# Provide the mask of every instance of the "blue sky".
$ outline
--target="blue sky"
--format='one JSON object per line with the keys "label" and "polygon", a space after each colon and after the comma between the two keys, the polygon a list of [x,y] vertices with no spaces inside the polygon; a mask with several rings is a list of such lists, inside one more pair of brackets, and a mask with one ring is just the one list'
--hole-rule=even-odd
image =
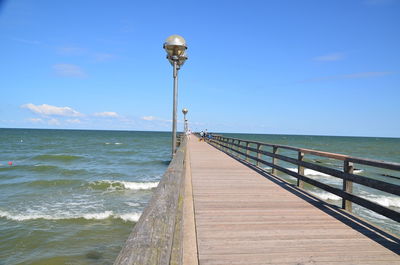
{"label": "blue sky", "polygon": [[220,1],[106,1],[0,0],[0,42],[1,48],[0,71],[0,128],[49,128],[171,131],[172,103],[172,68],[166,59],[162,44],[169,35],[180,34],[187,40],[189,59],[179,72],[179,111],[184,107],[189,109],[188,117],[192,130],[206,129],[210,131],[286,134],[379,136],[400,137],[400,0],[350,0],[322,1],[316,0]]}

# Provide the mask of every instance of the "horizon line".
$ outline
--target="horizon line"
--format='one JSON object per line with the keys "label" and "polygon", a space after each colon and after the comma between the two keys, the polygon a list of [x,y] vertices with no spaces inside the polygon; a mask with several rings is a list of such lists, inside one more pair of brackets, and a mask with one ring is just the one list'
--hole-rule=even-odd
{"label": "horizon line", "polygon": [[[306,134],[284,133],[271,133],[249,132],[232,132],[212,131],[208,130],[210,134],[211,133],[222,134],[235,134],[258,135],[274,135],[297,136],[306,136],[329,137],[347,137],[370,138],[383,138],[400,139],[400,136],[379,136],[357,135],[341,135],[319,134]],[[121,129],[82,129],[74,128],[76,129],[68,128],[22,128],[4,127],[0,127],[0,129],[33,130],[52,130],[87,131],[104,131],[127,132],[157,132],[172,133],[171,131],[159,130],[143,130]],[[183,132],[182,130],[177,132]]]}

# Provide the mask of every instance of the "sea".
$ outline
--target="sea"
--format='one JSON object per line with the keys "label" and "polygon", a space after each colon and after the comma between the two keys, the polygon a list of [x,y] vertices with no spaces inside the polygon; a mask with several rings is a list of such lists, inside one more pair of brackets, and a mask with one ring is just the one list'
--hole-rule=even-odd
{"label": "sea", "polygon": [[[49,265],[58,264],[73,265],[112,264],[152,195],[170,161],[171,133],[165,132],[109,131],[72,130],[0,129],[0,265],[14,265],[18,264]],[[400,163],[400,138],[313,136],[255,134],[224,134],[226,136],[340,153],[360,157]],[[387,207],[400,211],[400,197],[355,185],[354,189],[357,194]],[[355,213],[393,233],[400,236],[399,224],[391,220],[360,207],[354,206]],[[356,165],[355,174],[382,180],[400,185],[400,173]],[[306,168],[305,175],[335,186],[342,186],[338,179]],[[307,190],[330,203],[340,205],[340,198],[306,184]],[[312,156],[307,159],[336,168],[343,167],[337,161]],[[295,166],[285,163],[279,164],[295,171]],[[278,174],[292,183],[292,178],[283,174]]]}
{"label": "sea", "polygon": [[22,264],[53,265],[66,264],[70,265],[112,264],[118,254],[167,167],[171,158],[170,150],[171,134],[163,132],[99,131],[61,130],[0,129],[0,265]]}

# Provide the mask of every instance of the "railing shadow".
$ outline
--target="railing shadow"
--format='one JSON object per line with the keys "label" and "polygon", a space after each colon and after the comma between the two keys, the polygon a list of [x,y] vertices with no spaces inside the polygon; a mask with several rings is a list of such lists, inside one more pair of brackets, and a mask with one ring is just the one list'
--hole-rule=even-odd
{"label": "railing shadow", "polygon": [[213,145],[208,142],[210,145],[224,153],[246,166],[252,169],[269,180],[278,185],[282,188],[288,191],[329,215],[367,237],[384,247],[400,256],[400,239],[389,233],[350,213],[345,211],[338,207],[330,204],[316,197],[276,176],[275,176],[264,170],[244,160],[237,157],[232,154]]}

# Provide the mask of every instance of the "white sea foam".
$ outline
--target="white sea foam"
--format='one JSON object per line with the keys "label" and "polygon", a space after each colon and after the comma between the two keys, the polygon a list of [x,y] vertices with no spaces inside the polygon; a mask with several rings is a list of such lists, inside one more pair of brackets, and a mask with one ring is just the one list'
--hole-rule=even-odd
{"label": "white sea foam", "polygon": [[141,213],[128,213],[124,214],[118,215],[120,216],[118,217],[125,221],[129,221],[136,222],[138,221],[141,215]]}
{"label": "white sea foam", "polygon": [[91,213],[83,214],[82,218],[89,220],[100,220],[109,218],[114,215],[112,211],[104,211],[106,212],[96,213]]}
{"label": "white sea foam", "polygon": [[390,219],[373,211],[362,207],[358,207],[358,210],[354,209],[357,214],[363,215],[363,214],[368,216],[374,219],[374,220],[382,223],[383,220],[383,225],[386,221],[390,221]]}
{"label": "white sea foam", "polygon": [[126,187],[124,188],[135,190],[144,190],[156,188],[158,186],[159,182],[120,182]]}
{"label": "white sea foam", "polygon": [[41,213],[40,212],[34,213],[23,213],[25,214],[17,213],[12,213],[5,211],[0,211],[0,218],[6,218],[10,220],[17,221],[24,221],[41,219],[48,220],[59,220],[74,219],[78,219],[82,218],[88,220],[102,220],[110,218],[116,219],[120,219],[124,221],[130,221],[137,222],[141,214],[138,212],[117,214],[112,211],[107,211],[96,213],[89,213],[81,214],[73,213],[75,214],[69,213],[60,213],[52,215]]}
{"label": "white sea foam", "polygon": [[[304,171],[304,175],[307,176],[324,176],[322,177],[330,176],[330,175],[322,173],[318,171],[310,169],[305,168]],[[298,172],[298,169],[296,168],[286,168],[289,170],[294,172]]]}
{"label": "white sea foam", "polygon": [[10,220],[19,221],[31,220],[36,219],[45,219],[54,220],[55,218],[51,216],[47,215],[39,214],[12,214],[6,211],[0,211],[0,217],[6,218]]}
{"label": "white sea foam", "polygon": [[[329,177],[332,176],[318,171],[306,168],[304,170],[304,175],[307,176],[316,176]],[[355,169],[353,173],[356,174],[363,172],[363,170],[361,169],[357,169],[356,171]],[[298,172],[298,169],[296,168],[286,168],[289,170],[294,172]]]}
{"label": "white sea foam", "polygon": [[[392,196],[388,196],[371,194],[366,192],[362,192],[361,198],[362,197],[385,207],[391,207],[400,208],[400,198]],[[324,200],[332,200],[336,201],[341,200],[341,197],[339,197],[333,194],[328,192],[318,191],[309,191],[309,192],[318,197]]]}
{"label": "white sea foam", "polygon": [[131,202],[125,202],[126,205],[134,207],[140,206],[140,204],[139,203]]}
{"label": "white sea foam", "polygon": [[94,185],[95,186],[97,185],[102,186],[106,186],[107,190],[117,190],[123,188],[121,189],[138,190],[147,190],[152,189],[157,187],[159,182],[130,182],[126,181],[106,180],[102,180],[100,181],[95,181],[90,183],[90,185]]}
{"label": "white sea foam", "polygon": [[117,142],[113,143],[116,145],[120,145],[124,143]]}
{"label": "white sea foam", "polygon": [[336,201],[341,200],[341,197],[339,197],[331,193],[326,192],[322,192],[310,191],[310,193],[323,200],[327,200]]}
{"label": "white sea foam", "polygon": [[368,196],[361,196],[385,207],[393,207],[400,208],[400,199],[399,197],[389,196],[377,195],[371,194],[366,195]]}

